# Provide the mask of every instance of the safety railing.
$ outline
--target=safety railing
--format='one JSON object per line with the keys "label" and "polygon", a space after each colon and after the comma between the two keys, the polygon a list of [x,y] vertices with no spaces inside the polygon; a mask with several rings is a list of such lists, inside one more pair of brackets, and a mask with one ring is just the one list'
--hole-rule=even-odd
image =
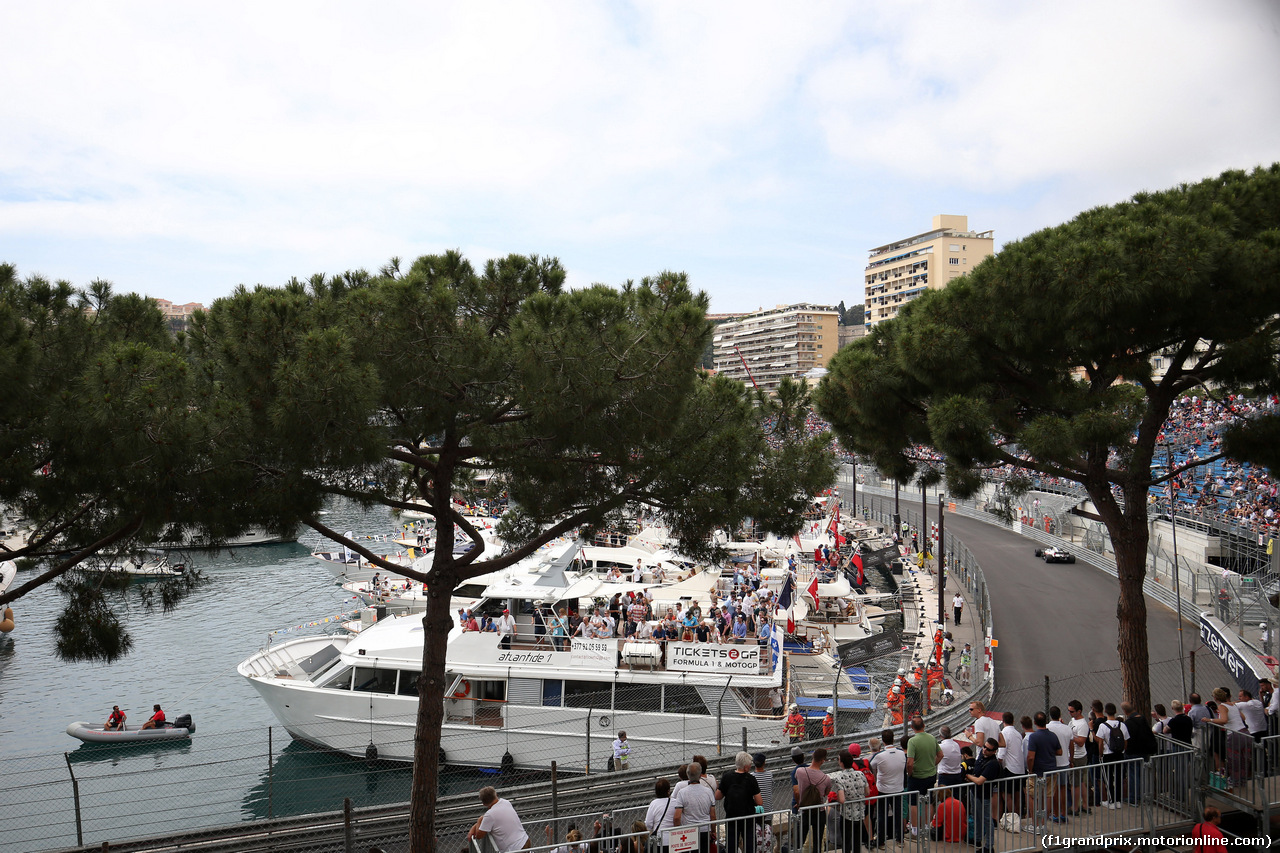
{"label": "safety railing", "polygon": [[[839,786],[835,784],[827,802],[805,807],[781,806],[732,817],[724,815],[724,800],[715,801],[713,817],[692,818],[683,811],[680,825],[671,825],[677,799],[602,814],[582,813],[537,826],[525,823],[535,853],[689,853],[722,850],[733,853],[870,849],[890,844],[915,853],[975,848],[1001,853],[1100,846],[1103,839],[1147,839],[1146,847],[1179,847],[1196,819],[1189,815],[1196,751],[1185,746],[1149,756],[1054,770],[1038,775],[1009,776],[978,784],[969,782],[862,797],[845,796],[845,803],[837,802]],[[470,841],[473,853],[507,853],[489,839]],[[792,792],[785,782],[774,786],[774,804]]]}

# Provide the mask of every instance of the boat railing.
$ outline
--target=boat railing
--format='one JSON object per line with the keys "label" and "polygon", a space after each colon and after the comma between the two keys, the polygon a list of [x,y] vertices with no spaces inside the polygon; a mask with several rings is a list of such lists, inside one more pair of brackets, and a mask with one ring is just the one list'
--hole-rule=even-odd
{"label": "boat railing", "polygon": [[284,672],[292,674],[299,669],[302,661],[315,652],[310,652],[300,657],[295,652],[298,646],[295,642],[273,647],[269,643],[266,648],[262,649],[261,654],[247,661],[245,667],[249,674],[255,676],[269,676]]}

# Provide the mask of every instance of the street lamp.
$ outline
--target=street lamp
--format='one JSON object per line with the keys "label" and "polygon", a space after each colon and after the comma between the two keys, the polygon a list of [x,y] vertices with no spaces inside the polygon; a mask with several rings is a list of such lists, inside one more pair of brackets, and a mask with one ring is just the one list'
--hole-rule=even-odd
{"label": "street lamp", "polygon": [[1184,649],[1182,605],[1182,599],[1180,591],[1180,571],[1179,567],[1176,531],[1177,526],[1176,517],[1176,493],[1174,488],[1172,447],[1172,443],[1166,443],[1165,447],[1167,455],[1167,469],[1166,474],[1168,478],[1171,533],[1173,556],[1173,568],[1178,627],[1178,642],[1182,695],[1187,695]]}

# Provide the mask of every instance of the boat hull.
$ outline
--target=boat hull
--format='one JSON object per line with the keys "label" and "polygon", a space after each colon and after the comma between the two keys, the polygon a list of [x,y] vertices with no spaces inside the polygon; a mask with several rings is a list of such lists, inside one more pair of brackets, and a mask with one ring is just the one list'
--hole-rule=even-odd
{"label": "boat hull", "polygon": [[67,734],[87,743],[104,743],[119,744],[170,741],[189,738],[192,733],[186,728],[172,727],[151,729],[129,728],[121,731],[115,730],[104,730],[101,725],[85,722],[75,722],[66,727]]}
{"label": "boat hull", "polygon": [[[507,751],[518,769],[547,769],[554,760],[561,771],[580,772],[605,769],[617,731],[626,730],[631,748],[630,769],[668,769],[690,754],[715,754],[718,743],[722,752],[741,749],[743,727],[747,730],[748,751],[774,749],[783,744],[783,719],[724,717],[621,710],[532,706],[502,703],[492,726],[456,722],[467,715],[472,701],[446,699],[446,721],[440,729],[444,762],[455,766],[498,767]],[[318,690],[283,679],[249,679],[292,738],[356,758],[365,758],[372,742],[380,760],[412,762],[418,698],[359,692]]]}

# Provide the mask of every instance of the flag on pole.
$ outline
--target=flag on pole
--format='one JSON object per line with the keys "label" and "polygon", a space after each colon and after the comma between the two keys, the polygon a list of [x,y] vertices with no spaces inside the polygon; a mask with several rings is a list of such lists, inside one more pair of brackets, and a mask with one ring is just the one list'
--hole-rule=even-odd
{"label": "flag on pole", "polygon": [[787,633],[790,635],[794,635],[796,627],[791,610],[788,608],[787,615]]}
{"label": "flag on pole", "polygon": [[837,548],[844,544],[845,538],[839,533],[840,507],[838,502],[835,507],[835,511],[828,529],[833,534]]}
{"label": "flag on pole", "polygon": [[860,555],[855,551],[851,556],[851,563],[857,568],[857,583],[860,587],[865,585],[865,579],[863,561]]}
{"label": "flag on pole", "polygon": [[778,597],[777,608],[781,610],[785,609],[789,611],[793,602],[794,588],[793,576],[788,574]]}
{"label": "flag on pole", "polygon": [[816,571],[810,583],[806,589],[806,594],[812,599],[815,611],[818,607],[818,580]]}

